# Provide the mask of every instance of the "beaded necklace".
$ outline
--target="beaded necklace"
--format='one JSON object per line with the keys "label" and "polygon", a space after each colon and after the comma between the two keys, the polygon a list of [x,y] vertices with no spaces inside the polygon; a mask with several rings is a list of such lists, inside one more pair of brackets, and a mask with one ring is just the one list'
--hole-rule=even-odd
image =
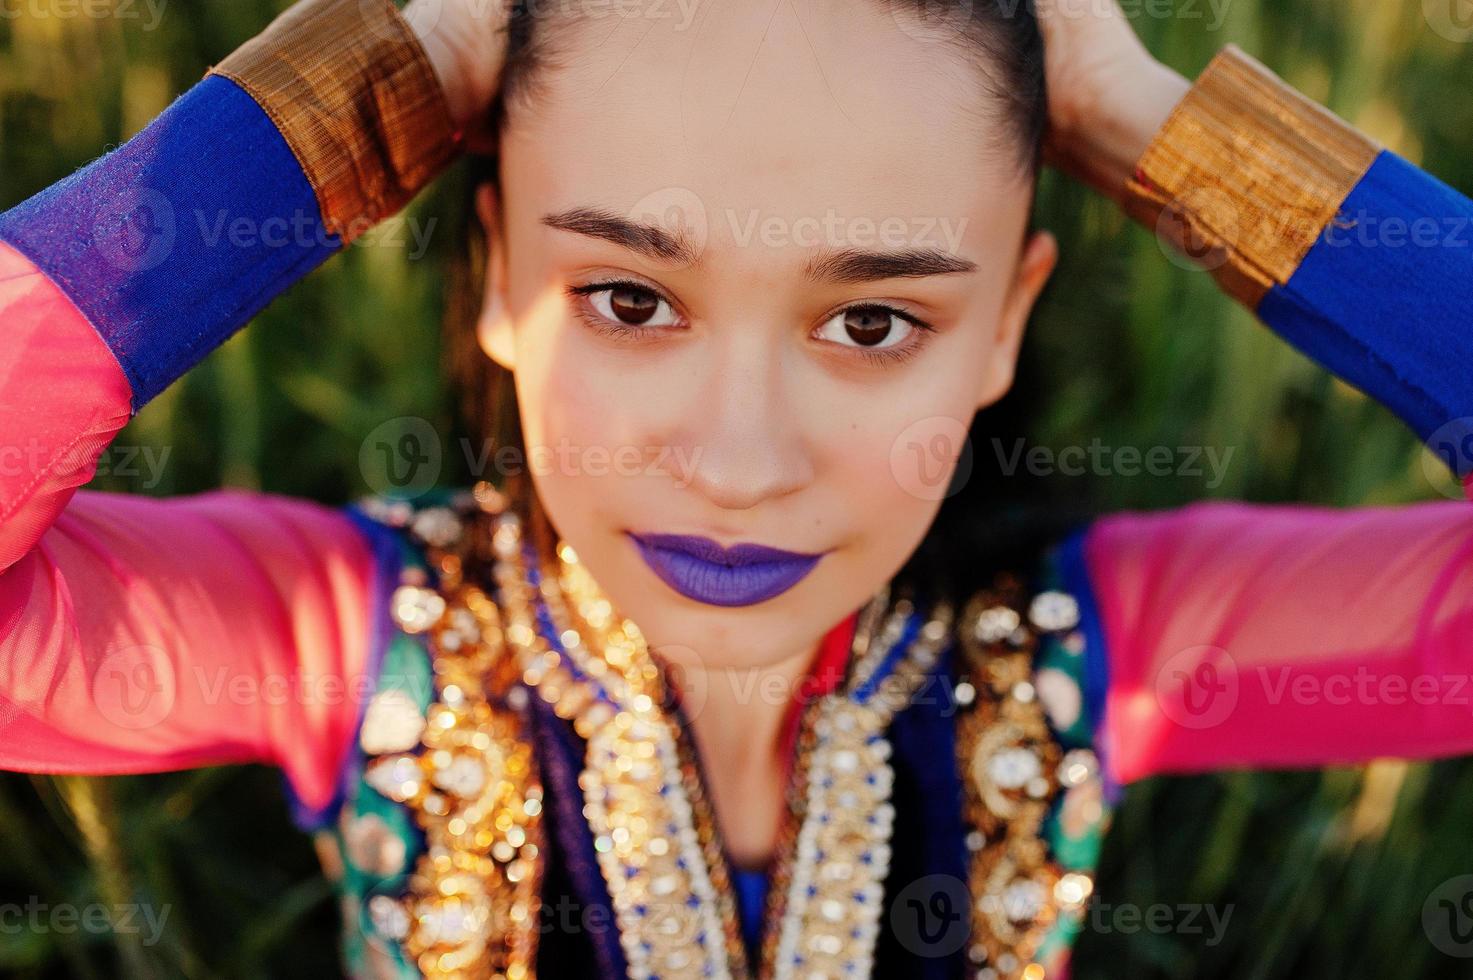
{"label": "beaded necklace", "polygon": [[[866,649],[846,687],[815,702],[810,731],[795,768],[804,784],[794,843],[779,852],[777,878],[785,901],[771,906],[765,960],[755,971],[747,964],[723,850],[688,733],[664,707],[662,673],[635,625],[618,615],[569,546],[559,545],[555,561],[530,574],[537,552],[518,543],[520,521],[504,513],[496,521],[498,572],[512,645],[537,666],[523,678],[556,706],[576,690],[566,710],[588,742],[581,782],[588,821],[632,976],[692,977],[793,976],[801,964],[805,973],[865,975],[851,966],[873,958],[894,812],[888,801],[893,776],[884,731],[892,714],[907,703],[949,634],[951,612],[944,604],[924,624],[908,600],[891,608],[878,642],[869,643],[870,631],[888,596],[884,592],[867,606],[861,643]],[[534,626],[533,580],[558,641],[560,662],[545,671],[549,644]]]}

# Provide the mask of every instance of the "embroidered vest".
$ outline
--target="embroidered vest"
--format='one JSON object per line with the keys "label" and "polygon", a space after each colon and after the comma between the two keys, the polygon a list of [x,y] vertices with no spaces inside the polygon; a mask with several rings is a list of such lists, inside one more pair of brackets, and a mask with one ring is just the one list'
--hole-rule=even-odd
{"label": "embroidered vest", "polygon": [[1093,872],[1109,816],[1083,691],[1085,643],[1077,600],[1062,590],[1052,555],[1030,577],[1004,573],[955,613],[882,592],[862,610],[848,682],[805,708],[786,825],[769,896],[761,964],[747,964],[728,873],[679,701],[665,689],[634,625],[620,619],[569,549],[539,557],[495,489],[484,484],[414,505],[377,497],[359,503],[359,512],[396,531],[402,565],[388,610],[393,624],[363,717],[338,819],[316,836],[319,853],[342,898],[345,966],[353,976],[866,977],[904,968],[912,977],[969,975],[982,979],[1061,977],[1093,888]]}

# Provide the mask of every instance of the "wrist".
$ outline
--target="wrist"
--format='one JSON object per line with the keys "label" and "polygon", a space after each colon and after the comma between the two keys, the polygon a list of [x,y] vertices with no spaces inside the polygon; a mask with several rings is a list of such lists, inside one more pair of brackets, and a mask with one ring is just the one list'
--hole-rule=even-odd
{"label": "wrist", "polygon": [[[439,0],[409,0],[402,13],[425,52],[441,86],[453,121],[458,128],[469,125],[488,108],[494,97],[503,61],[503,24],[480,23],[474,16],[455,13],[458,9]],[[486,9],[499,10],[502,5],[496,4]]]}
{"label": "wrist", "polygon": [[1059,166],[1114,200],[1122,200],[1136,164],[1175,108],[1191,88],[1191,82],[1175,70],[1144,54],[1138,61],[1113,73],[1110,81],[1097,87],[1094,102],[1085,110],[1075,113],[1071,121],[1053,135]]}

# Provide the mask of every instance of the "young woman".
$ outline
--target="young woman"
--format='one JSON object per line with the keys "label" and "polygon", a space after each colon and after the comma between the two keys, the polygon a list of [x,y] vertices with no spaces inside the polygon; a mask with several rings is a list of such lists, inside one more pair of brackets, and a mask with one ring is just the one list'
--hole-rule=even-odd
{"label": "young woman", "polygon": [[[0,217],[0,308],[7,340],[0,379],[0,765],[30,772],[131,773],[252,760],[278,764],[343,896],[347,968],[371,976],[1061,976],[1089,894],[1099,842],[1119,786],[1150,774],[1473,751],[1473,718],[1436,685],[1467,670],[1473,611],[1473,514],[1462,501],[1352,511],[1217,504],[1094,519],[1040,548],[973,556],[935,522],[974,418],[1009,389],[1024,322],[1055,261],[1053,239],[1026,227],[1041,151],[1188,250],[1272,329],[1397,412],[1464,479],[1473,469],[1467,313],[1473,293],[1469,200],[1365,138],[1230,46],[1192,85],[1145,54],[1116,8],[859,0],[769,4],[505,10],[466,0],[302,0],[118,150]],[[475,195],[486,246],[468,398],[491,405],[498,382],[514,389],[493,418],[528,455],[514,478],[347,509],[232,490],[161,501],[77,490],[128,418],[294,281],[409,199],[465,147],[480,145],[497,163]],[[413,440],[385,450],[412,462]]]}

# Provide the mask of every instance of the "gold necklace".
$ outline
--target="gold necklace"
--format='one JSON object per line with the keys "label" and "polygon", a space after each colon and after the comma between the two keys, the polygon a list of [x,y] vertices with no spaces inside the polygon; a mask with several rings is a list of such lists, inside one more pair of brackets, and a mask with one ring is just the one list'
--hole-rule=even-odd
{"label": "gold necklace", "polygon": [[[542,565],[538,591],[558,636],[564,661],[554,666],[535,620],[530,585],[502,593],[509,620],[508,639],[533,668],[523,679],[555,706],[572,695],[570,714],[587,742],[586,764],[580,779],[591,834],[614,909],[631,976],[750,977],[724,859],[697,767],[682,730],[663,709],[665,696],[660,669],[636,626],[619,615],[569,547],[559,544],[555,559]],[[872,647],[844,689],[820,699],[814,710],[813,738],[802,762],[801,820],[780,878],[787,882],[761,974],[777,978],[839,969],[845,961],[867,964],[873,958],[894,811],[888,800],[893,778],[884,731],[895,711],[907,704],[949,635],[951,612],[944,605],[922,627],[881,684],[871,684],[873,670],[883,665],[916,611],[903,599],[891,610],[879,639]],[[522,553],[519,521],[502,514],[495,519],[500,585],[528,582],[532,557]]]}

